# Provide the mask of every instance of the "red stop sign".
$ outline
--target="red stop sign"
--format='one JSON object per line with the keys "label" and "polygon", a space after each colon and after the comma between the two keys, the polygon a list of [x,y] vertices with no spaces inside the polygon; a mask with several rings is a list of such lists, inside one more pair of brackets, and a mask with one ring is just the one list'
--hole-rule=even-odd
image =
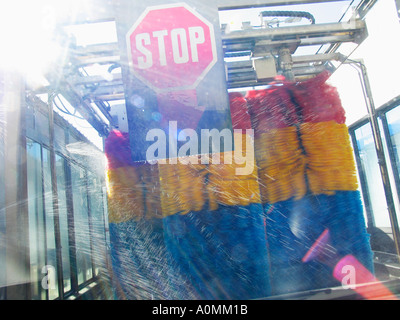
{"label": "red stop sign", "polygon": [[127,45],[130,68],[137,77],[157,92],[192,89],[196,87],[201,80],[217,61],[216,49],[213,25],[194,10],[185,4],[181,3],[176,5],[158,6],[148,7],[131,28],[126,36]]}

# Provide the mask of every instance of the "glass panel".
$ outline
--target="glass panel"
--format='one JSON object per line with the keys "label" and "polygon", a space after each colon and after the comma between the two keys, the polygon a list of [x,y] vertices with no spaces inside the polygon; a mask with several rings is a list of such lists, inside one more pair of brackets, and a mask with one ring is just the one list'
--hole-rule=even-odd
{"label": "glass panel", "polygon": [[43,172],[43,184],[45,207],[46,234],[47,256],[47,265],[48,289],[49,299],[54,299],[58,297],[57,267],[55,234],[54,223],[53,201],[52,184],[51,174],[50,159],[50,152],[47,148],[42,148]]}
{"label": "glass panel", "polygon": [[40,112],[35,112],[35,135],[39,140],[36,141],[47,144],[49,143],[49,121],[47,115],[45,115]]}
{"label": "glass panel", "polygon": [[[356,170],[358,181],[358,190],[360,193],[363,205],[363,213],[366,225],[368,226],[368,218],[367,211],[365,203],[365,196],[362,191],[361,182],[359,176],[360,178],[360,169],[357,164],[356,166]],[[357,157],[354,145],[353,138],[353,134],[351,133],[350,132],[351,136],[350,142],[352,147],[354,158],[355,156],[354,160],[356,161],[356,157]]]}
{"label": "glass panel", "polygon": [[41,157],[41,145],[28,139],[27,140],[27,165],[28,197],[29,227],[30,262],[31,282],[31,289],[32,299],[46,299],[46,293],[41,284],[44,274],[42,274],[42,268],[46,265],[45,260],[45,237],[43,207],[42,176]]}
{"label": "glass panel", "polygon": [[68,139],[68,143],[66,146],[67,151],[68,149],[68,153],[71,158],[72,159],[81,165],[86,166],[87,164],[87,160],[84,155],[85,155],[85,148],[87,147],[83,142],[73,135],[73,134],[69,133]]}
{"label": "glass panel", "polygon": [[370,124],[369,123],[356,130],[355,131],[356,138],[360,154],[360,158],[367,182],[368,194],[371,201],[371,208],[373,213],[374,225],[379,228],[384,227],[390,227],[390,222],[383,185],[373,138],[372,131]]}
{"label": "glass panel", "polygon": [[[400,107],[396,107],[386,113],[386,116],[389,129],[390,137],[393,146],[395,165],[398,171],[400,170]],[[395,191],[394,193],[397,201],[396,202],[397,206],[399,203],[398,199],[399,195]],[[396,208],[397,210],[397,216],[400,221],[399,209],[400,208]]]}
{"label": "glass panel", "polygon": [[105,241],[105,230],[104,217],[103,194],[102,185],[101,180],[92,173],[88,172],[88,180],[89,202],[90,207],[91,219],[93,230],[93,242],[97,244],[94,249],[94,261],[96,261],[94,271],[95,269],[95,275],[98,275],[100,271],[99,264],[104,262],[106,249],[104,245]]}
{"label": "glass panel", "polygon": [[90,243],[90,232],[88,210],[88,198],[86,182],[86,175],[84,169],[71,163],[71,178],[73,198],[74,222],[75,231],[76,253],[78,276],[78,285],[88,280],[93,276],[92,269]]}
{"label": "glass panel", "polygon": [[60,234],[62,250],[62,258],[63,278],[64,292],[68,292],[71,288],[71,281],[70,260],[69,247],[68,224],[68,216],[66,192],[65,165],[65,158],[56,155],[56,168],[57,182],[58,196],[59,214]]}
{"label": "glass panel", "polygon": [[65,129],[60,126],[56,124],[54,124],[54,140],[55,148],[57,151],[61,151],[62,153],[66,153],[65,144]]}

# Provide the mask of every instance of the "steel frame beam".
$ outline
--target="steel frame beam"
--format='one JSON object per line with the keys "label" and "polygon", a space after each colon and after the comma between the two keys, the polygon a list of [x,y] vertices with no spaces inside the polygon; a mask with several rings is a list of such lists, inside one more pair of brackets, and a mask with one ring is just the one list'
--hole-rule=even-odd
{"label": "steel frame beam", "polygon": [[217,0],[217,6],[219,10],[226,10],[243,9],[248,8],[265,7],[282,6],[287,5],[310,4],[317,3],[330,2],[345,1],[343,0],[322,0],[324,1],[318,0],[285,0],[287,1],[281,0],[243,0],[239,1],[231,0]]}
{"label": "steel frame beam", "polygon": [[59,87],[57,91],[63,95],[77,110],[99,133],[102,136],[107,136],[109,131],[108,126],[92,108],[80,95],[75,87],[65,80]]}
{"label": "steel frame beam", "polygon": [[362,20],[356,20],[351,23],[344,22],[338,23],[333,23],[317,24],[301,26],[287,27],[263,29],[257,29],[241,30],[235,31],[222,35],[222,42],[236,42],[251,39],[274,39],[285,40],[290,39],[333,36],[350,35],[356,34],[366,30],[366,23]]}

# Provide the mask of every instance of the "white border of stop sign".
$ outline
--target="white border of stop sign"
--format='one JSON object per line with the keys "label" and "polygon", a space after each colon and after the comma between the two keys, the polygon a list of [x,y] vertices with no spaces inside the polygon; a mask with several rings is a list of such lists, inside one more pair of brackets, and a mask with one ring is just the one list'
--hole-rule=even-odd
{"label": "white border of stop sign", "polygon": [[[126,35],[126,42],[128,54],[128,58],[129,68],[133,73],[138,78],[147,85],[153,89],[157,92],[165,92],[179,90],[188,90],[196,88],[197,86],[209,71],[213,67],[217,61],[216,43],[215,42],[214,28],[212,24],[204,18],[192,8],[185,3],[177,3],[173,4],[156,6],[147,7],[130,29]],[[187,10],[194,15],[205,24],[207,25],[210,31],[211,49],[213,57],[211,61],[208,65],[198,77],[194,83],[190,85],[182,87],[174,87],[160,88],[155,84],[136,72],[134,68],[133,61],[131,43],[131,35],[150,11],[158,10],[163,9],[174,8],[177,7],[183,7]],[[151,67],[151,61],[147,60],[142,62],[141,67],[136,67],[143,70]],[[142,50],[145,55],[147,50],[147,49],[143,46]],[[151,59],[150,52],[148,53],[147,59]],[[176,58],[181,59],[184,57],[181,56]],[[143,41],[145,43],[147,39],[144,38]],[[196,33],[195,36],[199,36]],[[192,48],[193,51],[193,45]]]}

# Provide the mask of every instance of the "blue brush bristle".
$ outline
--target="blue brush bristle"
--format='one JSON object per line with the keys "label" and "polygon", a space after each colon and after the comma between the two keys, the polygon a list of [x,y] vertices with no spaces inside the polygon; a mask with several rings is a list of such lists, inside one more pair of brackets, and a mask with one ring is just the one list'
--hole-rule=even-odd
{"label": "blue brush bristle", "polygon": [[[222,206],[216,211],[204,211],[182,215],[175,215],[164,218],[165,239],[168,250],[173,258],[177,262],[178,272],[186,276],[193,285],[200,298],[205,299],[248,299],[265,297],[270,294],[268,258],[263,220],[262,207],[259,203],[243,207],[234,207]],[[179,231],[175,233],[178,226],[187,231],[183,235]]]}
{"label": "blue brush bristle", "polygon": [[332,264],[335,257],[350,254],[354,256],[369,270],[373,272],[372,252],[369,242],[369,235],[367,235],[359,191],[339,191],[332,195],[309,195],[299,200],[289,200],[274,204],[273,211],[268,204],[265,209],[269,211],[266,222],[266,229],[271,266],[271,284],[273,294],[282,294],[330,287],[340,285],[337,281],[333,279],[331,265],[317,261],[312,261],[305,263],[301,261],[303,257],[326,228],[330,233],[332,249],[337,253],[332,254]]}

